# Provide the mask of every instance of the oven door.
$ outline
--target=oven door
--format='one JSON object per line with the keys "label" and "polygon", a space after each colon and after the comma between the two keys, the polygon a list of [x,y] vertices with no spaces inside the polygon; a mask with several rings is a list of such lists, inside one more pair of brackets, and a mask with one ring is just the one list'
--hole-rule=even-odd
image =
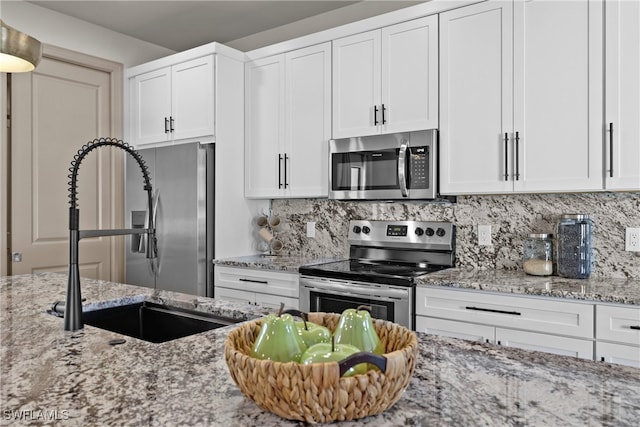
{"label": "oven door", "polygon": [[330,145],[329,198],[346,200],[353,199],[431,199],[437,196],[436,142],[437,130],[424,131],[331,140]]}
{"label": "oven door", "polygon": [[414,310],[413,287],[408,287],[367,283],[363,282],[345,281],[334,279],[326,279],[304,276],[300,276],[300,310],[304,312],[324,312],[341,313],[348,308],[355,308],[361,305],[371,306],[371,317],[390,321],[414,330]]}

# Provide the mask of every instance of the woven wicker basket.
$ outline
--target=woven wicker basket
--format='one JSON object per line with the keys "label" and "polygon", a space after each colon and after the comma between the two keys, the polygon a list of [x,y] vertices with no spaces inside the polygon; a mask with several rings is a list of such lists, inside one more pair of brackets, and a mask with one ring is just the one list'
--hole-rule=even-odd
{"label": "woven wicker basket", "polygon": [[[308,365],[302,365],[294,362],[284,363],[258,359],[248,356],[252,346],[259,333],[263,319],[258,319],[243,324],[230,332],[225,343],[225,358],[232,377],[242,393],[264,409],[287,419],[304,421],[311,423],[351,420],[381,413],[393,405],[401,396],[408,384],[415,367],[418,345],[415,334],[406,328],[384,320],[373,320],[376,330],[385,348],[387,367],[384,373],[372,368],[367,374],[340,378],[338,362],[319,363]],[[326,326],[333,332],[341,315],[329,313],[309,313],[309,321]]]}

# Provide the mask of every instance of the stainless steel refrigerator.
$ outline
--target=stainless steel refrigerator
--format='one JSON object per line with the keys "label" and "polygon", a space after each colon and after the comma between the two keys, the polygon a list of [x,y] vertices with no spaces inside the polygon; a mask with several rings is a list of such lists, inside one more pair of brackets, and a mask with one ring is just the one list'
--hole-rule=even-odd
{"label": "stainless steel refrigerator", "polygon": [[[126,236],[126,283],[203,296],[213,296],[214,220],[214,186],[215,148],[213,144],[190,143],[186,144],[138,150],[149,168],[153,190],[153,207],[155,219],[157,246],[157,257],[153,262],[145,257],[146,237]],[[139,168],[134,159],[126,159],[126,196],[125,201],[126,227],[145,227],[145,221],[147,205]]]}

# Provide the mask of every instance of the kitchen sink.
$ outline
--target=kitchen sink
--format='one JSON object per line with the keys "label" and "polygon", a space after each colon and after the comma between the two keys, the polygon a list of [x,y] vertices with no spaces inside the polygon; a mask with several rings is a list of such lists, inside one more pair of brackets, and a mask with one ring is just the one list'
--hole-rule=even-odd
{"label": "kitchen sink", "polygon": [[203,312],[158,304],[147,301],[142,301],[134,303],[83,312],[83,320],[84,324],[107,330],[154,343],[161,343],[237,323],[240,320],[226,318]]}

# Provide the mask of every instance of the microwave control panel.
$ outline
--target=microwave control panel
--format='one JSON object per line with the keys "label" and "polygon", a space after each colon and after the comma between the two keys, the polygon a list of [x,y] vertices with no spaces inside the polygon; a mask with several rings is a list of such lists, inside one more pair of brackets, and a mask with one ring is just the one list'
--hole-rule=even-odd
{"label": "microwave control panel", "polygon": [[424,189],[429,188],[428,177],[428,168],[429,148],[425,146],[420,147],[408,147],[409,156],[408,187],[414,189]]}

